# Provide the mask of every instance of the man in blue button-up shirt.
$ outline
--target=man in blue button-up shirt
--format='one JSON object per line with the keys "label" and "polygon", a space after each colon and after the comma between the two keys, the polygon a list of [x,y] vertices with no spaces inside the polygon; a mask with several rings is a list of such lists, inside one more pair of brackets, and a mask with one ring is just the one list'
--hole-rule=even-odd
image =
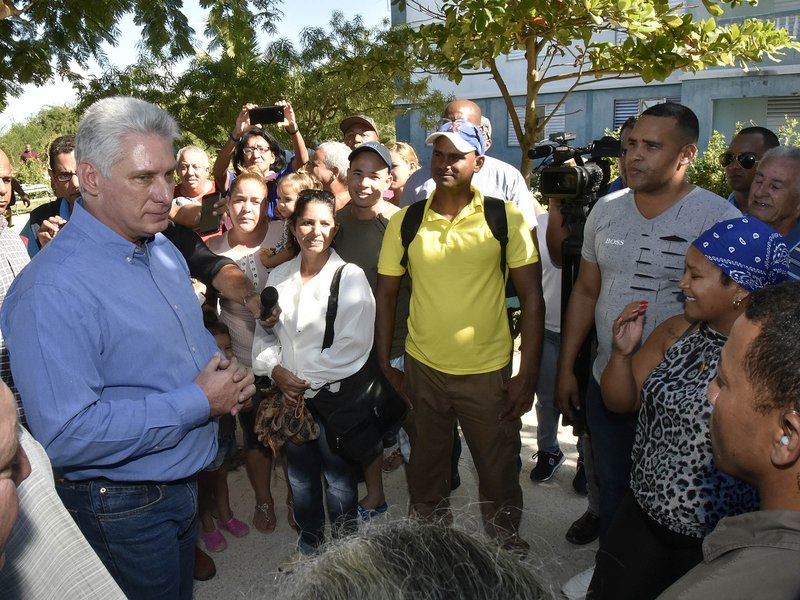
{"label": "man in blue button-up shirt", "polygon": [[235,413],[255,391],[251,372],[219,356],[213,337],[203,327],[200,307],[192,290],[186,263],[176,248],[159,233],[167,226],[171,203],[175,162],[172,142],[179,134],[174,120],[160,108],[132,98],[109,98],[98,102],[85,112],[78,131],[75,150],[83,199],[76,202],[71,219],[45,251],[18,276],[3,303],[0,323],[11,354],[12,369],[31,429],[65,479],[58,486],[64,504],[73,512],[84,534],[129,598],[191,598],[196,506],[195,474],[209,463],[216,453],[216,418],[219,414]]}

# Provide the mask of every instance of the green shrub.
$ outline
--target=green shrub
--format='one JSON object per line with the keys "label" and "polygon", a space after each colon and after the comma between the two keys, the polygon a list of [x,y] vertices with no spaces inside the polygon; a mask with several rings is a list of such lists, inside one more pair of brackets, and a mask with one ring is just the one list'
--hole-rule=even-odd
{"label": "green shrub", "polygon": [[[713,192],[723,197],[727,197],[731,193],[725,177],[724,169],[719,162],[719,156],[725,152],[728,144],[724,135],[715,130],[712,134],[706,149],[701,155],[697,156],[690,166],[688,176],[689,182]],[[741,124],[737,123],[736,130],[741,129]]]}

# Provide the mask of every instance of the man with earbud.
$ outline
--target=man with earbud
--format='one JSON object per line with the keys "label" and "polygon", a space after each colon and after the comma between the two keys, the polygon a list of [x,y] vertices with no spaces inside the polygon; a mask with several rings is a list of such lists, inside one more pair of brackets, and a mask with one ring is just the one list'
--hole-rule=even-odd
{"label": "man with earbud", "polygon": [[756,487],[760,496],[760,511],[722,519],[703,544],[704,561],[665,592],[658,600],[671,600],[699,598],[728,600],[757,598],[761,600],[797,598],[800,593],[800,477],[800,354],[800,282],[794,281],[752,292],[746,312],[738,318],[723,349],[717,377],[708,388],[708,399],[713,407],[710,424],[714,461],[719,469]]}

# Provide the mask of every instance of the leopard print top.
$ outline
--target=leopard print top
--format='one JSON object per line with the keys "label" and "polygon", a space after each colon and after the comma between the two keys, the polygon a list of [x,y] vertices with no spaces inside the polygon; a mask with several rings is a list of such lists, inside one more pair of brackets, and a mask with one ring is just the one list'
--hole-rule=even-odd
{"label": "leopard print top", "polygon": [[707,387],[716,374],[721,349],[727,338],[704,324],[680,339],[667,351],[663,360],[645,380],[642,390],[642,399],[632,456],[631,488],[641,507],[655,520],[672,531],[694,537],[706,537],[722,517],[758,510],[758,497],[755,489],[717,470],[713,464],[709,427],[711,407],[706,397]]}

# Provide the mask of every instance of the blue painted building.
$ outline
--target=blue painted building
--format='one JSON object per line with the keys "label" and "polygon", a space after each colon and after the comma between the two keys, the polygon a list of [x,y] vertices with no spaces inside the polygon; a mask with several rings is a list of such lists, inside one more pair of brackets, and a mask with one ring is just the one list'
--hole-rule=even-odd
{"label": "blue painted building", "polygon": [[[555,118],[548,125],[546,134],[556,131],[567,131],[576,133],[576,144],[583,145],[603,135],[606,128],[615,129],[629,116],[636,114],[651,104],[668,100],[681,102],[694,110],[701,122],[700,145],[702,149],[715,129],[730,139],[736,122],[766,126],[776,131],[786,116],[800,118],[800,52],[790,51],[777,63],[768,60],[746,72],[738,68],[715,68],[695,74],[676,72],[663,83],[644,84],[640,79],[601,81],[582,86],[570,95]],[[458,86],[442,78],[433,78],[431,86],[455,97],[465,97],[476,101],[493,126],[491,155],[514,164],[520,163],[520,149],[505,105],[494,82],[484,75],[467,75]],[[800,0],[761,0],[756,8],[748,5],[725,9],[725,15],[717,21],[724,26],[751,16],[771,20],[797,37],[800,32]],[[525,59],[520,51],[498,59],[501,72],[521,112],[525,99]],[[425,143],[426,132],[420,124],[420,114],[413,113],[396,119],[397,139],[411,142],[425,164],[430,158]],[[543,89],[537,102],[546,111],[560,99],[569,82]],[[392,6],[392,24],[424,22],[428,18],[410,6],[403,12]],[[701,14],[701,18],[709,18],[704,9],[690,8],[691,12]],[[430,6],[436,0],[427,0]]]}

